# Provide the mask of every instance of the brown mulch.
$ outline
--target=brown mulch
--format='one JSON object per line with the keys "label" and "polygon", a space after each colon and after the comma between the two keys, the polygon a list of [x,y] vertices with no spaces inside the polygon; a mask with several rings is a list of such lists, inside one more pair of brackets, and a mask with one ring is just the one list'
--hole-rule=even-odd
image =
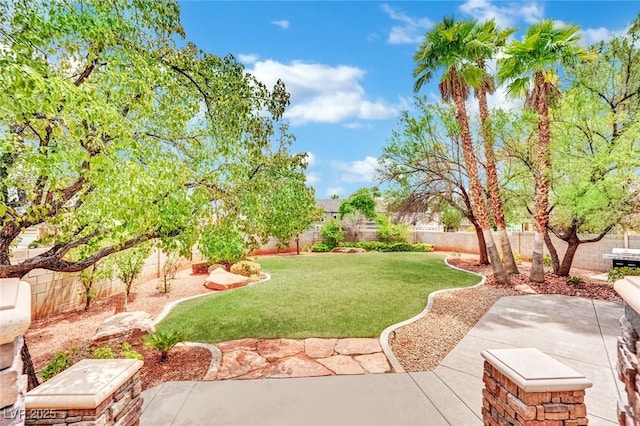
{"label": "brown mulch", "polygon": [[486,283],[491,286],[512,288],[520,284],[525,284],[540,294],[555,294],[603,300],[607,301],[620,302],[622,301],[620,297],[615,291],[611,283],[589,278],[595,272],[572,268],[571,272],[571,276],[581,277],[582,282],[578,284],[573,284],[568,281],[568,277],[560,277],[549,271],[545,272],[545,283],[534,283],[529,280],[528,275],[530,268],[530,264],[526,263],[519,265],[520,274],[510,276],[511,281],[511,285],[507,286],[503,286],[496,284],[492,276],[491,265],[478,265],[477,261],[471,259],[460,258],[462,259],[449,259],[449,263],[460,268],[475,272],[480,273],[488,277]]}
{"label": "brown mulch", "polygon": [[184,346],[178,346],[171,349],[168,354],[168,361],[164,362],[160,362],[160,352],[153,349],[149,349],[135,348],[144,356],[144,364],[140,372],[142,381],[142,390],[150,388],[158,384],[169,381],[186,381],[201,380],[207,372],[212,358],[212,354],[208,349],[200,347]]}

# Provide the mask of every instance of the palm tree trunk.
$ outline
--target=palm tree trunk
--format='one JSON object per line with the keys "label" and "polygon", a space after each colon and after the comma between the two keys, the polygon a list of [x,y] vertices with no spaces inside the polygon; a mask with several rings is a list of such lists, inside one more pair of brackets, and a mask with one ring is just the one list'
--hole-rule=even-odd
{"label": "palm tree trunk", "polygon": [[[513,275],[519,273],[511,247],[506,229],[506,225],[497,172],[494,148],[494,139],[489,120],[489,116],[486,87],[482,86],[476,90],[479,107],[479,112],[485,151],[487,178],[487,182],[490,196],[490,200],[493,214],[498,231],[503,258],[502,262],[508,274]],[[479,64],[484,70],[484,64],[482,60]]]}
{"label": "palm tree trunk", "polygon": [[545,81],[542,72],[537,71],[534,77],[535,81],[534,96],[536,108],[539,116],[538,131],[538,142],[536,156],[537,169],[535,175],[535,204],[534,219],[536,227],[536,236],[530,276],[530,280],[534,282],[544,282],[543,247],[549,219],[548,202],[549,188],[550,184],[548,175],[550,166],[549,151],[550,131],[549,114],[545,88]]}
{"label": "palm tree trunk", "polygon": [[484,201],[482,197],[482,189],[479,181],[477,165],[474,153],[471,135],[469,129],[465,105],[459,80],[456,77],[453,87],[457,120],[460,126],[463,155],[470,185],[470,189],[474,212],[482,229],[495,281],[499,284],[510,284],[509,277],[502,263],[492,234]]}

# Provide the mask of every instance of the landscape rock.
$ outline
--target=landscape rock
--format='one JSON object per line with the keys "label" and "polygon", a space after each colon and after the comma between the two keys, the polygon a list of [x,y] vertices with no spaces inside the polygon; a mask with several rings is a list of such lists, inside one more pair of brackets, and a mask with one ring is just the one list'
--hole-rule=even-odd
{"label": "landscape rock", "polygon": [[218,370],[217,380],[223,380],[233,378],[244,375],[253,370],[256,370],[269,365],[267,360],[253,351],[242,349],[238,349],[223,354],[222,362]]}
{"label": "landscape rock", "polygon": [[306,355],[312,358],[326,358],[330,356],[334,353],[334,348],[338,339],[307,338],[304,342],[304,347]]}
{"label": "landscape rock", "polygon": [[367,251],[361,248],[351,247],[336,247],[331,250],[331,252],[336,253],[363,253]]}
{"label": "landscape rock", "polygon": [[354,359],[369,373],[377,374],[378,373],[385,373],[390,371],[390,367],[387,359],[384,353],[377,353],[369,355],[363,355],[355,356]]}
{"label": "landscape rock", "polygon": [[340,339],[335,346],[335,350],[338,354],[351,355],[369,354],[382,351],[379,340],[375,338],[349,338],[345,339]]}
{"label": "landscape rock", "polygon": [[299,354],[297,355],[286,358],[279,359],[272,363],[268,367],[264,369],[264,377],[274,378],[293,377],[315,377],[333,375],[332,371],[326,368],[319,363],[303,354]]}
{"label": "landscape rock", "polygon": [[257,352],[271,362],[277,359],[283,358],[301,353],[304,349],[304,343],[301,341],[290,339],[275,339],[271,340],[265,340],[257,343]]}
{"label": "landscape rock", "polygon": [[526,284],[519,284],[515,286],[514,285],[514,290],[515,290],[522,293],[529,294],[537,294],[537,292],[528,285]]}
{"label": "landscape rock", "polygon": [[250,279],[244,276],[228,272],[222,268],[217,268],[209,274],[205,281],[205,286],[210,289],[217,290],[225,290],[244,286],[250,283]]}
{"label": "landscape rock", "polygon": [[344,355],[337,355],[321,359],[317,359],[317,361],[332,371],[336,374],[340,375],[351,374],[364,374],[365,371],[358,362],[353,359],[352,357]]}
{"label": "landscape rock", "polygon": [[155,328],[153,322],[149,313],[142,311],[136,311],[132,312],[125,312],[117,314],[109,318],[99,327],[94,335],[91,339],[92,343],[97,344],[103,344],[108,342],[113,343],[121,343],[138,339],[147,334],[155,332]]}

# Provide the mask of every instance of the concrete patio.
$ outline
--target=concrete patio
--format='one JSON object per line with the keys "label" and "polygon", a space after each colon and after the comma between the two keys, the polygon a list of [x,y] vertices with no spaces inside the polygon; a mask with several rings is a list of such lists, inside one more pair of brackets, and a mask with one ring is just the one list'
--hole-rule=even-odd
{"label": "concrete patio", "polygon": [[620,330],[619,319],[622,314],[622,306],[616,303],[554,295],[504,297],[498,301],[433,372],[428,372],[321,377],[317,378],[273,379],[234,381],[168,382],[143,392],[144,402],[141,425],[432,425],[482,425],[480,418],[483,362],[480,352],[485,349],[535,347],[583,374],[595,384],[586,391],[586,403],[591,426],[616,426],[616,403],[621,397],[622,387],[616,378],[616,340]]}

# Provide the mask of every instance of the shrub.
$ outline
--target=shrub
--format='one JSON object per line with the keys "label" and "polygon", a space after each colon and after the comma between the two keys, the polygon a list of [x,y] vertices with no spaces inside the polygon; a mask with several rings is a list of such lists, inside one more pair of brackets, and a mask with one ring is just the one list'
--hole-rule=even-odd
{"label": "shrub", "polygon": [[550,256],[548,255],[544,255],[543,258],[543,266],[546,267],[551,267],[552,265],[552,260]]}
{"label": "shrub", "polygon": [[577,276],[573,276],[569,278],[568,277],[567,282],[568,284],[572,284],[576,286],[580,286],[583,282],[583,280],[581,277]]}
{"label": "shrub", "polygon": [[168,351],[176,345],[184,340],[182,333],[175,331],[166,333],[159,331],[145,336],[144,342],[147,347],[156,349],[161,352],[160,362],[166,362],[168,359]]}
{"label": "shrub", "polygon": [[258,263],[250,261],[241,261],[231,265],[230,272],[240,275],[252,278],[253,277],[258,277],[260,274],[260,266]]}
{"label": "shrub", "polygon": [[513,253],[514,260],[517,265],[520,265],[522,262],[522,257],[520,253],[518,252],[513,252],[512,255]]}
{"label": "shrub", "polygon": [[387,243],[376,241],[363,241],[361,242],[340,244],[343,247],[355,247],[364,249],[368,251],[389,252],[426,252],[433,251],[433,245],[425,243],[416,244],[406,243]]}
{"label": "shrub", "polygon": [[314,252],[328,252],[330,251],[335,247],[331,245],[323,242],[317,242],[311,247],[311,251]]}
{"label": "shrub", "polygon": [[627,276],[640,276],[640,268],[628,267],[617,267],[609,270],[608,275],[608,282],[614,282]]}
{"label": "shrub", "polygon": [[381,240],[387,242],[406,242],[408,237],[408,225],[404,223],[399,223],[395,224],[391,222],[389,218],[383,215],[379,215],[376,221],[378,225],[376,232],[377,237]]}
{"label": "shrub", "polygon": [[320,234],[334,247],[339,245],[344,239],[344,233],[341,228],[340,223],[337,219],[332,219],[332,220],[324,224],[320,230]]}
{"label": "shrub", "polygon": [[98,347],[93,350],[92,354],[92,358],[95,359],[115,359],[115,355],[113,351],[110,347]]}
{"label": "shrub", "polygon": [[40,373],[41,378],[46,381],[69,367],[73,364],[73,360],[69,352],[65,350],[57,353],[53,356],[51,360]]}
{"label": "shrub", "polygon": [[143,360],[143,356],[137,351],[133,349],[131,345],[126,342],[122,344],[120,353],[123,358],[128,359],[134,359]]}

